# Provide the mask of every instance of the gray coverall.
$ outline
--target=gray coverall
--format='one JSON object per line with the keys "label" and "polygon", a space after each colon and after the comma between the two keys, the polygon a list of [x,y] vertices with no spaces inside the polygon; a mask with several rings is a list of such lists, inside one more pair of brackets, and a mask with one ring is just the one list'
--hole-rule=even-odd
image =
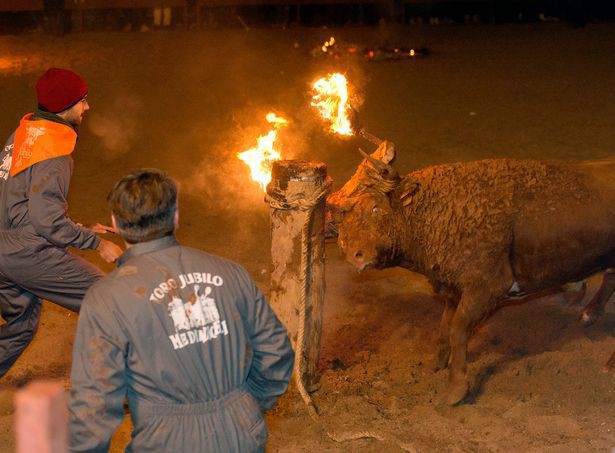
{"label": "gray coverall", "polygon": [[192,248],[180,246],[172,235],[132,246],[120,258],[117,269],[96,283],[86,295],[80,314],[74,346],[71,378],[72,388],[69,405],[71,451],[106,452],[113,433],[124,417],[123,401],[126,395],[135,429],[128,452],[262,452],[269,434],[261,411],[271,407],[286,390],[291,376],[294,356],[286,331],[246,271],[237,264]]}
{"label": "gray coverall", "polygon": [[82,249],[96,249],[100,240],[92,231],[77,224],[67,217],[67,196],[73,165],[70,155],[48,159],[35,164],[13,176],[9,175],[13,146],[14,133],[0,154],[0,313],[5,322],[0,327],[0,376],[6,373],[32,339],[37,328],[41,309],[41,298],[47,299],[73,311],[79,311],[81,301],[89,287],[103,275],[102,271],[82,258],[67,251],[66,247],[70,246]]}

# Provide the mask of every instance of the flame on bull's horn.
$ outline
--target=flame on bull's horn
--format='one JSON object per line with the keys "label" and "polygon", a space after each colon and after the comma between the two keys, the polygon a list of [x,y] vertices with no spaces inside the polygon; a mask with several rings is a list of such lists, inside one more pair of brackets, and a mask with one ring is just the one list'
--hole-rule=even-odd
{"label": "flame on bull's horn", "polygon": [[284,126],[288,125],[288,121],[274,113],[269,113],[266,117],[267,121],[275,127],[264,136],[260,136],[257,141],[257,146],[246,151],[237,154],[237,157],[249,166],[252,179],[260,184],[264,191],[271,178],[271,170],[274,161],[281,159],[281,155],[274,147],[275,141],[277,137],[277,129]]}
{"label": "flame on bull's horn", "polygon": [[348,101],[349,96],[348,91],[348,86],[346,78],[341,73],[334,73],[325,78],[318,79],[313,85],[313,90],[315,93],[312,98],[311,105],[317,108],[321,115],[327,120],[331,122],[330,130],[339,134],[349,136],[354,134],[350,119],[350,107]]}

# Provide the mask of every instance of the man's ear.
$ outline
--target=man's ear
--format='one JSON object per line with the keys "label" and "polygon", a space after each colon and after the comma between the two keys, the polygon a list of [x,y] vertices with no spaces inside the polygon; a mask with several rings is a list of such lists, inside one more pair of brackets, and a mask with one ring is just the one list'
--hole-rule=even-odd
{"label": "man's ear", "polygon": [[116,220],[114,216],[112,214],[111,216],[111,220],[112,226],[114,230],[114,231],[117,235],[119,233],[118,230]]}
{"label": "man's ear", "polygon": [[179,210],[177,207],[174,214],[174,226],[176,230],[179,228]]}

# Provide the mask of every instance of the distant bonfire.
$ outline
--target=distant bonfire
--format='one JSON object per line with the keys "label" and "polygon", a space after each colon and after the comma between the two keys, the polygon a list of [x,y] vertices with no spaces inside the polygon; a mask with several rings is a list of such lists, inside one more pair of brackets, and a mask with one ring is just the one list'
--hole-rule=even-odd
{"label": "distant bonfire", "polygon": [[331,36],[327,41],[312,49],[310,53],[313,57],[319,58],[323,57],[337,59],[359,55],[370,61],[405,60],[411,60],[426,56],[430,53],[428,48],[424,46],[415,47],[404,45],[391,45],[387,43],[381,45],[365,47],[362,51],[357,45],[342,43]]}

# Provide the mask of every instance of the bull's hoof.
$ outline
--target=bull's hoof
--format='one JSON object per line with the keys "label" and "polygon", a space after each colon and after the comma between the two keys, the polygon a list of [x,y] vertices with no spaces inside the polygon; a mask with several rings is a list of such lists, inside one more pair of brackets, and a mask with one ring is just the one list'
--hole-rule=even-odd
{"label": "bull's hoof", "polygon": [[449,384],[448,390],[444,400],[447,405],[452,406],[456,405],[462,402],[468,394],[469,387],[468,382],[464,381],[462,382]]}
{"label": "bull's hoof", "polygon": [[590,326],[596,322],[599,318],[602,313],[601,311],[595,310],[584,310],[581,315],[580,318],[581,323],[586,327]]}

